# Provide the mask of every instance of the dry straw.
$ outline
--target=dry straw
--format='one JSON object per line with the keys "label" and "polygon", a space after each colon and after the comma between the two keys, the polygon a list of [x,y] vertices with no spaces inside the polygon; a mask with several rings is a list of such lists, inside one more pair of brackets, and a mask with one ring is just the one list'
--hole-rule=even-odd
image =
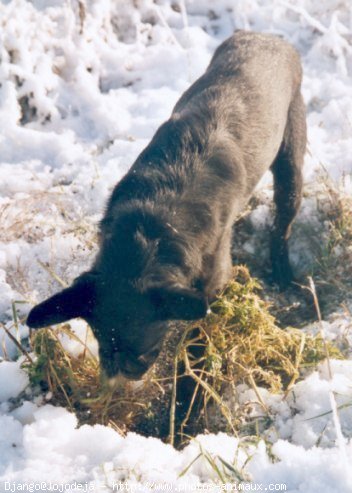
{"label": "dry straw", "polygon": [[[39,384],[52,394],[52,403],[63,405],[76,412],[82,422],[109,424],[121,432],[145,429],[145,423],[149,422],[148,431],[176,443],[181,435],[185,436],[209,427],[207,410],[210,404],[217,407],[226,424],[226,429],[235,434],[239,431],[242,417],[225,403],[222,398],[224,388],[244,383],[253,388],[264,411],[268,412],[257,387],[264,386],[272,392],[287,392],[299,377],[302,368],[314,366],[326,356],[321,336],[309,336],[294,328],[281,329],[276,324],[267,304],[260,296],[260,286],[257,280],[251,278],[246,267],[236,267],[233,278],[211,306],[212,312],[203,320],[185,328],[179,340],[175,342],[172,359],[161,357],[155,369],[147,374],[143,386],[136,390],[129,386],[111,391],[101,382],[98,362],[82,340],[82,355],[75,357],[65,350],[61,342],[62,333],[77,340],[77,336],[71,331],[69,325],[58,326],[54,329],[43,329],[33,335],[33,348],[37,358],[27,366],[32,382]],[[179,401],[185,396],[180,394],[179,382],[186,378],[193,383],[191,392],[182,404],[183,414],[178,415]],[[161,430],[166,425],[159,420],[158,403],[169,408],[167,419],[168,438]],[[340,357],[338,350],[330,345],[328,349],[331,357]]]}

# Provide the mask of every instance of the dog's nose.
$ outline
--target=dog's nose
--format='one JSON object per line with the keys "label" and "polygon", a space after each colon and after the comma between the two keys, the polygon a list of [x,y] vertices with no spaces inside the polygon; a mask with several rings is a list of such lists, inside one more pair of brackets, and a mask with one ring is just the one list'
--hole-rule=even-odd
{"label": "dog's nose", "polygon": [[136,391],[141,388],[144,384],[144,380],[131,380],[128,378],[124,377],[122,373],[119,373],[117,376],[107,379],[107,384],[109,388],[113,391],[116,391],[124,389],[128,386],[128,388],[134,391]]}
{"label": "dog's nose", "polygon": [[119,388],[123,388],[125,387],[128,380],[121,372],[117,372],[119,373],[113,377],[107,378],[106,377],[106,382],[109,388],[114,390],[118,390]]}

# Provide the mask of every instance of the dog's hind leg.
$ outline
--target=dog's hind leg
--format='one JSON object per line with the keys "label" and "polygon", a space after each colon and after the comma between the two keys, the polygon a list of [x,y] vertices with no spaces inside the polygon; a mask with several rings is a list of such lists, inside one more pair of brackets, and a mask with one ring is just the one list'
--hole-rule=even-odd
{"label": "dog's hind leg", "polygon": [[271,257],[273,277],[274,282],[278,284],[281,290],[287,287],[293,280],[293,275],[289,261],[288,250],[288,240],[291,230],[291,225],[298,211],[301,202],[303,178],[302,177],[302,169],[306,145],[306,123],[305,108],[302,97],[299,90],[291,103],[288,114],[288,117],[283,140],[277,156],[271,168],[274,176],[274,199],[276,211],[273,228],[271,235]]}

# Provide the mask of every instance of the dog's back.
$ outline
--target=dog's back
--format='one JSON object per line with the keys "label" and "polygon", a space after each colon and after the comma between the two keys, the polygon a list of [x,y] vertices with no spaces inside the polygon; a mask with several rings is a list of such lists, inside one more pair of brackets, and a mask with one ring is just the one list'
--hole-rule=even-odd
{"label": "dog's back", "polygon": [[205,74],[200,78],[185,92],[176,105],[171,118],[190,118],[192,114],[204,114],[208,127],[213,119],[214,139],[235,147],[233,157],[237,162],[244,161],[247,175],[246,191],[250,194],[263,173],[273,163],[282,141],[287,121],[289,107],[300,87],[302,72],[299,56],[295,49],[284,40],[272,35],[238,31],[217,49]]}

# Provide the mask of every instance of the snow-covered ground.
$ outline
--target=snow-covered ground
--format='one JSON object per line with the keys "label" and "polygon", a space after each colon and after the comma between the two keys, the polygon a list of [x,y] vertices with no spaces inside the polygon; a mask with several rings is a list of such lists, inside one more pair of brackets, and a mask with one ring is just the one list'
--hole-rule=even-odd
{"label": "snow-covered ground", "polygon": [[[162,121],[166,119],[178,97],[205,68],[216,46],[237,28],[276,33],[291,41],[301,53],[304,69],[303,91],[308,111],[309,145],[305,166],[307,196],[298,221],[311,225],[316,219],[315,192],[321,194],[321,179],[330,180],[342,196],[352,196],[352,6],[350,0],[157,0],[32,0],[1,0],[0,15],[0,321],[18,337],[26,338],[29,330],[20,323],[14,328],[13,301],[28,302],[14,305],[21,319],[32,305],[60,288],[50,271],[68,282],[89,266],[95,252],[95,231],[110,190],[127,170]],[[272,426],[260,440],[240,440],[223,434],[200,436],[180,452],[156,439],[130,434],[123,438],[112,429],[98,425],[77,427],[75,415],[37,400],[14,409],[13,399],[28,386],[28,378],[20,368],[17,350],[0,326],[0,350],[5,359],[0,364],[0,491],[78,491],[111,491],[126,488],[144,491],[214,489],[216,480],[235,491],[235,476],[220,459],[232,465],[253,490],[271,491],[342,493],[352,492],[352,361],[333,362],[331,380],[325,364],[294,387],[287,398],[262,390],[262,398],[272,412]],[[323,324],[328,336],[352,343],[352,294]],[[293,231],[292,260],[298,270],[311,261],[307,238]],[[267,222],[268,208],[264,203],[252,212],[252,220],[259,230]],[[257,400],[251,389],[243,388],[239,394],[242,402]],[[260,191],[270,196],[270,178],[265,176]],[[207,451],[218,465],[220,476],[205,457]],[[336,401],[339,419],[331,411]]]}

